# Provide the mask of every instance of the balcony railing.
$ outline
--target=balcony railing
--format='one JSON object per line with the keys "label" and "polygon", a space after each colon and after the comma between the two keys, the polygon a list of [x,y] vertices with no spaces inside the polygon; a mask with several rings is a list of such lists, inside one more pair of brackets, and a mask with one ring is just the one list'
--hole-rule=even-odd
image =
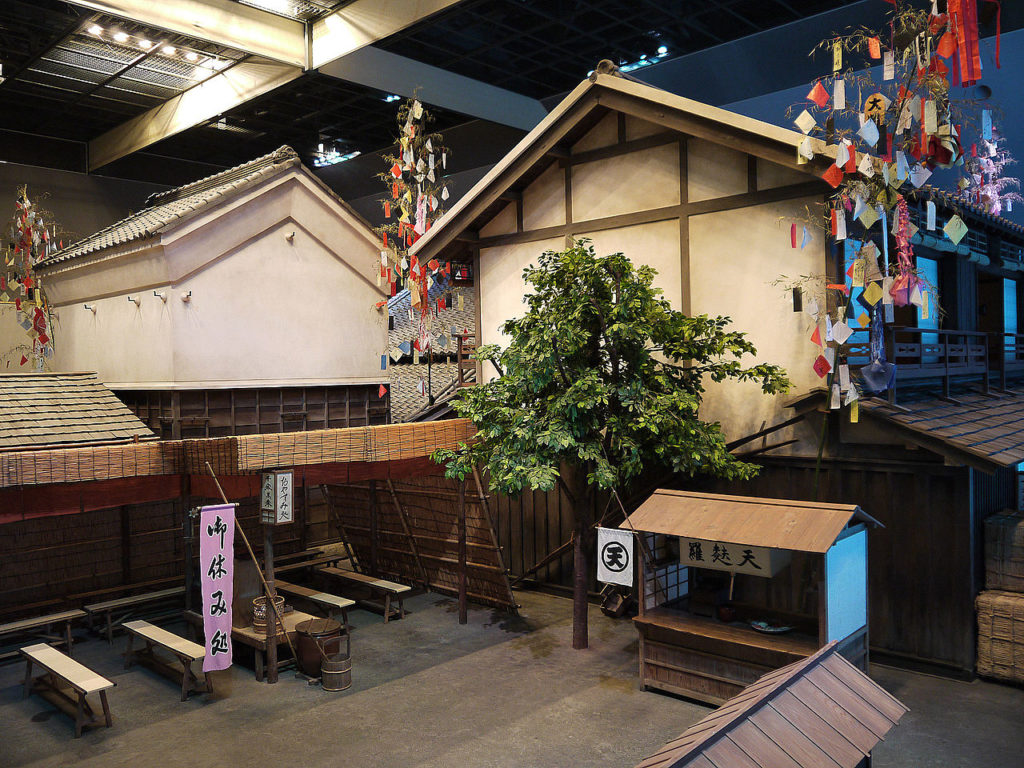
{"label": "balcony railing", "polygon": [[457,377],[458,387],[475,385],[477,362],[471,357],[476,351],[475,336],[471,334],[457,334]]}
{"label": "balcony railing", "polygon": [[[949,398],[952,380],[976,379],[986,393],[989,389],[990,365],[989,351],[990,347],[989,334],[982,332],[928,329],[908,327],[889,327],[884,331],[887,361],[896,364],[896,384],[889,392],[889,400],[894,402],[896,386],[902,382],[941,379],[943,396]],[[848,341],[848,359],[852,367],[858,368],[871,362],[867,329],[858,329]],[[1014,342],[1015,353],[1019,355],[1020,370],[1024,372],[1024,336]]]}

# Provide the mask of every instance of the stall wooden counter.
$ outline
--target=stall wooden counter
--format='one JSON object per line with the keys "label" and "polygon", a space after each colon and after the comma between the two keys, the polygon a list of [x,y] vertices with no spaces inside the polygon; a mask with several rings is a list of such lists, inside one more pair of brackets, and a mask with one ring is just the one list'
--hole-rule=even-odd
{"label": "stall wooden counter", "polygon": [[[867,665],[867,526],[878,523],[854,505],[835,505],[659,490],[620,526],[636,532],[642,556],[637,557],[639,614],[634,620],[639,636],[641,686],[658,689],[719,705],[765,674],[811,655],[834,639],[845,658],[864,670]],[[708,615],[699,615],[698,581],[729,578],[727,613],[720,619],[713,604]],[[792,629],[774,634],[753,629],[754,619],[769,619],[762,627],[769,630],[775,624],[792,624]],[[732,603],[734,585],[743,599]]]}

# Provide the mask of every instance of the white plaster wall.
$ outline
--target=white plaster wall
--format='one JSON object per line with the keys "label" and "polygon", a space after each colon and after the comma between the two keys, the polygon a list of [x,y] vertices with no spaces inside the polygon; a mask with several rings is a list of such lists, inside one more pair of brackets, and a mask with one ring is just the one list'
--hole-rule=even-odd
{"label": "white plaster wall", "polygon": [[681,306],[681,263],[679,245],[679,227],[678,218],[664,221],[577,235],[591,239],[598,255],[622,252],[636,265],[644,264],[655,268],[658,272],[654,280],[654,285],[662,289],[673,308],[678,310]]}
{"label": "white plaster wall", "polygon": [[757,189],[769,189],[806,182],[813,178],[812,174],[778,164],[759,158],[757,162]]}
{"label": "white plaster wall", "polygon": [[587,133],[573,145],[571,151],[575,153],[604,147],[617,143],[618,139],[618,117],[616,112],[611,112],[599,121],[596,126]]}
{"label": "white plaster wall", "polygon": [[629,141],[655,134],[665,132],[667,129],[663,126],[628,115],[626,117],[626,140]]}
{"label": "white plaster wall", "polygon": [[[527,290],[522,277],[523,269],[531,264],[536,264],[539,256],[546,250],[560,250],[564,248],[564,238],[553,238],[534,242],[480,249],[480,326],[478,333],[482,344],[498,344],[505,346],[509,339],[498,330],[507,319],[522,316],[526,311],[522,300]],[[493,378],[495,373],[491,365],[486,363],[484,373],[485,380]]]}
{"label": "white plaster wall", "polygon": [[480,237],[486,237],[514,233],[516,230],[516,208],[515,203],[510,202],[496,215],[485,225],[480,229]]}
{"label": "white plaster wall", "polygon": [[679,148],[677,144],[668,144],[649,149],[574,166],[572,173],[572,198],[573,218],[576,222],[679,204]]}
{"label": "white plaster wall", "polygon": [[[731,316],[733,329],[745,332],[758,350],[757,358],[747,358],[744,363],[767,362],[783,366],[793,384],[790,394],[771,397],[763,395],[755,383],[709,383],[701,417],[722,423],[727,438],[734,439],[757,431],[765,420],[769,426],[793,415],[782,406],[783,400],[822,384],[812,369],[816,348],[809,339],[814,327],[808,314],[793,312],[791,295],[770,283],[782,275],[820,274],[824,267],[824,241],[822,232],[813,230],[811,243],[803,250],[791,248],[787,222],[818,201],[815,197],[806,198],[689,217],[692,313]],[[806,437],[808,433],[788,428],[769,437],[769,442]],[[809,447],[805,443],[786,450],[793,453],[805,452]]]}
{"label": "white plaster wall", "polygon": [[[179,385],[238,382],[253,385],[257,383],[383,380],[385,373],[380,370],[380,355],[386,347],[386,320],[373,306],[379,295],[374,286],[341,262],[305,230],[291,222],[283,222],[243,248],[182,282],[177,289],[193,293],[189,304],[177,303],[174,343],[176,363],[175,378]],[[296,231],[293,243],[288,244],[284,235]]]}
{"label": "white plaster wall", "polygon": [[747,192],[748,187],[748,170],[747,157],[745,153],[723,147],[708,141],[691,137],[687,141],[687,167],[688,197],[689,203]]}
{"label": "white plaster wall", "polygon": [[[108,297],[88,299],[88,304],[97,308],[95,313],[85,309],[84,302],[58,306],[54,353],[51,369],[57,371],[96,371],[106,384],[146,381],[172,381],[174,373],[174,352],[172,340],[172,314],[180,302],[169,287],[165,285],[154,290],[169,293],[166,304],[153,294],[153,289],[127,292]],[[139,298],[140,306],[128,301],[128,295]]]}
{"label": "white plaster wall", "polygon": [[523,192],[523,207],[524,229],[528,231],[539,228],[564,224],[566,220],[565,215],[565,170],[555,161]]}

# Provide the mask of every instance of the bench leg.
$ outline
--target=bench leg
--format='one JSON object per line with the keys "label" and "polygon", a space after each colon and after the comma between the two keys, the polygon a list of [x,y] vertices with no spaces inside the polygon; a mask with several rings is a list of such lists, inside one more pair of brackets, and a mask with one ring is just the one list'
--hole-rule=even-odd
{"label": "bench leg", "polygon": [[99,693],[106,725],[108,727],[112,727],[112,719],[107,698],[106,691],[104,690]]}
{"label": "bench leg", "polygon": [[187,701],[189,692],[194,688],[193,681],[193,675],[191,665],[191,661],[182,657],[180,660],[183,666],[181,698],[182,701]]}
{"label": "bench leg", "polygon": [[73,657],[73,648],[71,632],[71,621],[67,620],[65,628],[65,638],[67,653],[69,657]]}
{"label": "bench leg", "polygon": [[80,738],[84,721],[85,701],[85,693],[79,693],[75,725],[75,738]]}
{"label": "bench leg", "polygon": [[213,694],[213,687],[212,681],[208,672],[204,672],[206,692],[208,694]]}
{"label": "bench leg", "polygon": [[405,615],[404,608],[404,596],[399,596],[399,614],[401,619],[404,619]]}
{"label": "bench leg", "polygon": [[384,624],[388,623],[390,617],[391,609],[390,605],[391,599],[391,595],[388,593],[386,593],[384,603]]}
{"label": "bench leg", "polygon": [[31,658],[27,658],[26,671],[24,682],[23,698],[27,698],[30,696],[32,687],[32,674],[33,662]]}
{"label": "bench leg", "polygon": [[130,632],[128,634],[128,641],[125,656],[124,669],[129,669],[133,661],[133,650],[134,634]]}

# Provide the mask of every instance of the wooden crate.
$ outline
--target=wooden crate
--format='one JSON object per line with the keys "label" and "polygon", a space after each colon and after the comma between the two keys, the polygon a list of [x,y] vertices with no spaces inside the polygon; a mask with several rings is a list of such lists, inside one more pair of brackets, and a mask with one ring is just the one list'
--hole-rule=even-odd
{"label": "wooden crate", "polygon": [[988,517],[985,521],[985,541],[986,589],[991,590],[999,590],[1024,593],[1024,514],[1006,512]]}
{"label": "wooden crate", "polygon": [[1024,683],[1024,595],[1002,591],[986,591],[979,594],[976,603],[978,614],[978,648],[977,669],[979,674],[1013,682]]}

